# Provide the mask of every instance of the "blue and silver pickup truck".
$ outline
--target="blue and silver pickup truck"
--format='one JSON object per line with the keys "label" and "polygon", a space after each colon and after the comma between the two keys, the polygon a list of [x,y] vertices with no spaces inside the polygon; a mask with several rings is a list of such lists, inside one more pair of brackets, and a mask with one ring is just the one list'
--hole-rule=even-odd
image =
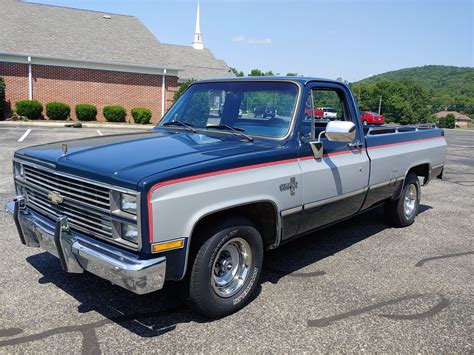
{"label": "blue and silver pickup truck", "polygon": [[[349,87],[340,82],[313,78],[268,78],[262,77],[203,81],[194,83],[172,107],[156,127],[147,132],[80,139],[25,148],[15,152],[13,163],[16,198],[6,206],[13,215],[21,241],[26,246],[39,247],[57,256],[65,272],[75,273],[90,272],[138,294],[160,290],[166,281],[177,281],[185,298],[194,309],[208,317],[222,317],[244,307],[258,283],[265,249],[277,248],[289,240],[383,204],[387,218],[393,225],[403,227],[413,223],[420,203],[420,185],[442,176],[447,146],[443,130],[433,127],[388,126],[374,127],[361,125],[357,104]],[[335,113],[331,118],[313,116],[316,107],[332,107]],[[255,113],[262,106],[272,108],[275,116],[263,117]]]}

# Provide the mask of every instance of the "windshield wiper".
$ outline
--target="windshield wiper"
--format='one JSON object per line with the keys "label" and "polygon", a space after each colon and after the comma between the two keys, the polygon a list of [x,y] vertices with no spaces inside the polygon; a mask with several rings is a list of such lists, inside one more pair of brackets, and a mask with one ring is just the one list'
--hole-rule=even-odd
{"label": "windshield wiper", "polygon": [[225,124],[220,124],[218,125],[207,125],[206,128],[222,129],[226,129],[231,131],[247,139],[252,142],[253,141],[253,137],[251,137],[245,134],[245,130],[241,128],[233,127],[229,125]]}
{"label": "windshield wiper", "polygon": [[166,122],[161,126],[167,126],[178,125],[186,128],[194,133],[197,131],[194,129],[192,124],[190,123],[177,120],[173,120],[173,121]]}

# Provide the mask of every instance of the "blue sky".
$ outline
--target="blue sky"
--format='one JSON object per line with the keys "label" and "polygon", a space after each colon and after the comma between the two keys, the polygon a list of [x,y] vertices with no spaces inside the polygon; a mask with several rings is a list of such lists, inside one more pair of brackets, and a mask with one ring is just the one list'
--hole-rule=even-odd
{"label": "blue sky", "polygon": [[[465,66],[474,66],[473,54],[474,10],[473,0],[236,0],[201,0],[201,25],[204,43],[219,58],[246,73],[255,68],[281,73],[296,72],[303,75],[333,78],[341,77],[351,82],[371,75],[402,68],[430,64]],[[139,17],[161,42],[186,45],[192,43],[196,5],[196,0],[36,0],[35,2],[132,15]]]}

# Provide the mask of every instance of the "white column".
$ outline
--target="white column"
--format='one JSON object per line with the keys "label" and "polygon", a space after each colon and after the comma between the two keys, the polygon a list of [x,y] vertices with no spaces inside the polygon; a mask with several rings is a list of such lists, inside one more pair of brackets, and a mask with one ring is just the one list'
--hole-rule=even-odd
{"label": "white column", "polygon": [[33,99],[33,95],[32,78],[32,69],[31,58],[29,55],[28,60],[28,99],[31,100]]}
{"label": "white column", "polygon": [[162,117],[164,116],[165,110],[165,97],[166,83],[165,79],[166,75],[166,69],[163,70],[162,81],[162,102],[161,109]]}

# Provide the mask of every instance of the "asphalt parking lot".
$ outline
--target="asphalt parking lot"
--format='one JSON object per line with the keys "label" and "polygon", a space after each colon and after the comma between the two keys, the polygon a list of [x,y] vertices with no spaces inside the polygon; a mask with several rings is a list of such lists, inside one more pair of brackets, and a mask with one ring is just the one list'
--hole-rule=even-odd
{"label": "asphalt parking lot", "polygon": [[87,273],[82,275],[64,274],[58,259],[38,249],[21,246],[12,218],[2,211],[6,201],[14,196],[11,172],[11,159],[15,149],[45,142],[118,132],[110,129],[75,129],[34,127],[22,141],[17,141],[26,133],[27,127],[0,127],[0,227],[1,231],[0,353],[18,353],[38,351],[51,353],[146,352],[309,352],[441,352],[472,353],[472,326],[474,303],[473,263],[474,247],[474,132],[460,131],[446,131],[449,146],[444,181],[437,180],[423,188],[420,213],[412,226],[402,229],[392,228],[383,222],[381,210],[377,209],[337,225],[297,240],[266,254],[261,283],[253,302],[239,312],[224,319],[208,321],[181,304],[169,288],[153,294],[138,296]]}

